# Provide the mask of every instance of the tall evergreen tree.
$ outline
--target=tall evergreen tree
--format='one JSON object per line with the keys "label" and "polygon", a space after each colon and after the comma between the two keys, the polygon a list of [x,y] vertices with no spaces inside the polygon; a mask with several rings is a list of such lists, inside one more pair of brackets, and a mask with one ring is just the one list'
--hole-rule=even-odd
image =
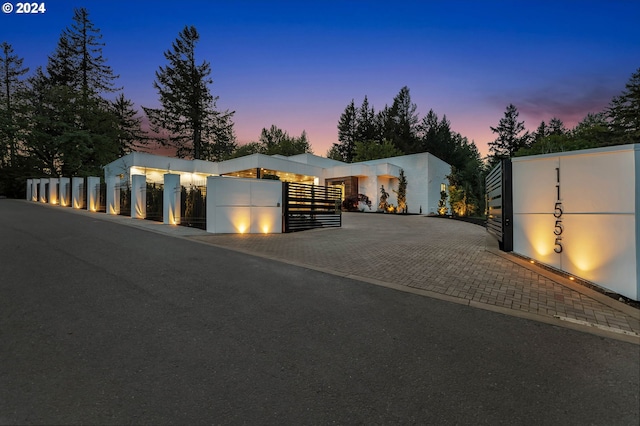
{"label": "tall evergreen tree", "polygon": [[103,56],[100,30],[89,20],[89,14],[85,8],[74,9],[73,23],[62,32],[56,49],[49,59],[45,73],[40,69],[31,80],[31,93],[29,97],[29,106],[32,124],[28,140],[28,149],[41,163],[43,173],[73,175],[77,174],[100,173],[103,165],[117,158],[118,152],[115,118],[110,109],[110,104],[102,97],[105,93],[115,91],[114,82],[117,78]]}
{"label": "tall evergreen tree", "polygon": [[457,164],[460,159],[458,158],[459,154],[458,145],[454,139],[454,133],[451,129],[451,124],[445,114],[439,122],[438,115],[431,109],[428,114],[424,117],[419,126],[420,152],[426,151],[443,160],[453,165]]}
{"label": "tall evergreen tree", "polygon": [[83,100],[100,94],[120,90],[113,85],[118,77],[106,63],[102,53],[102,49],[104,45],[100,31],[89,19],[89,12],[84,8],[74,9],[73,24],[62,31],[56,51],[49,58],[47,71],[54,85],[66,85],[72,87],[80,92]]}
{"label": "tall evergreen tree", "polygon": [[548,135],[563,135],[567,133],[568,131],[563,122],[559,118],[555,117],[554,117],[549,121],[548,130]]}
{"label": "tall evergreen tree", "polygon": [[394,144],[384,139],[382,142],[375,141],[365,142],[356,142],[355,158],[354,161],[358,162],[363,161],[394,157],[404,155],[401,151],[396,148]]}
{"label": "tall evergreen tree", "polygon": [[357,127],[355,140],[357,141],[364,142],[377,140],[381,141],[381,139],[379,127],[376,121],[376,114],[373,106],[369,105],[368,97],[366,95],[360,107],[357,111]]}
{"label": "tall evergreen tree", "polygon": [[402,213],[408,213],[407,209],[406,198],[407,185],[408,185],[407,179],[403,169],[401,167],[398,179],[398,189],[393,191],[397,197],[397,212]]}
{"label": "tall evergreen tree", "polygon": [[[30,129],[26,139],[26,149],[28,154],[36,163],[36,167],[41,174],[57,176],[62,173],[65,157],[65,148],[64,139],[66,134],[73,134],[75,130],[76,115],[75,106],[77,98],[77,93],[67,86],[55,86],[41,68],[38,68],[33,76],[28,79],[29,88],[27,100]],[[87,154],[88,149],[78,141],[77,145],[68,153],[77,157],[76,163],[79,168],[82,164],[81,157]],[[66,159],[72,162],[71,158]]]}
{"label": "tall evergreen tree", "polygon": [[14,54],[12,46],[5,41],[0,46],[0,83],[2,87],[0,95],[0,166],[6,167],[7,166],[12,167],[16,165],[16,157],[18,150],[18,135],[21,126],[17,122],[20,106],[18,101],[20,94],[24,89],[24,83],[21,78],[27,73],[29,69],[23,67],[23,59]]}
{"label": "tall evergreen tree", "polygon": [[625,90],[618,96],[614,97],[606,111],[614,134],[613,143],[640,143],[640,68],[637,69],[625,86]]}
{"label": "tall evergreen tree", "polygon": [[149,138],[146,132],[141,129],[142,119],[138,114],[138,111],[134,109],[133,102],[126,98],[121,92],[111,104],[111,111],[115,118],[118,152],[121,157],[131,152],[136,151],[147,146],[149,142]]}
{"label": "tall evergreen tree", "polygon": [[[227,146],[235,143],[231,118],[234,112],[216,110],[217,97],[212,96],[209,87],[213,83],[210,64],[204,61],[198,65],[196,61],[195,48],[200,37],[195,27],[191,26],[183,29],[173,43],[171,49],[163,53],[169,64],[160,67],[156,74],[154,86],[159,92],[161,107],[157,109],[143,107],[152,125],[152,130],[159,132],[161,128],[169,132],[168,139],[169,143],[177,148],[177,156],[182,157],[190,157],[196,159],[205,159],[213,153],[224,151],[211,146],[221,143]],[[225,140],[219,140],[222,135]]]}
{"label": "tall evergreen tree", "polygon": [[343,161],[348,162],[352,162],[355,156],[355,142],[357,141],[358,125],[358,117],[353,98],[340,117],[338,124],[338,140],[337,149],[341,156]]}
{"label": "tall evergreen tree", "polygon": [[571,137],[577,149],[584,149],[596,147],[605,146],[611,143],[612,136],[612,132],[609,126],[605,112],[595,113],[597,114],[589,113],[571,131]]}
{"label": "tall evergreen tree", "polygon": [[387,109],[384,118],[383,136],[390,141],[401,151],[406,154],[414,153],[419,151],[417,135],[418,126],[417,105],[412,103],[409,88],[405,85],[396,96],[391,107]]}
{"label": "tall evergreen tree", "polygon": [[536,130],[532,135],[532,143],[535,143],[545,138],[549,135],[549,128],[545,122],[546,121],[542,121]]}
{"label": "tall evergreen tree", "polygon": [[504,116],[499,122],[498,127],[490,127],[492,132],[497,134],[497,139],[489,143],[490,153],[497,158],[505,158],[513,156],[515,152],[520,149],[528,146],[529,136],[529,132],[521,133],[525,131],[524,121],[518,121],[519,112],[513,104],[509,104],[506,109]]}
{"label": "tall evergreen tree", "polygon": [[305,153],[310,153],[312,152],[310,144],[307,137],[306,131],[303,131],[300,137],[292,137],[285,131],[274,125],[272,125],[269,129],[263,128],[261,134],[259,142],[260,146],[259,152],[266,155],[277,155],[290,156]]}

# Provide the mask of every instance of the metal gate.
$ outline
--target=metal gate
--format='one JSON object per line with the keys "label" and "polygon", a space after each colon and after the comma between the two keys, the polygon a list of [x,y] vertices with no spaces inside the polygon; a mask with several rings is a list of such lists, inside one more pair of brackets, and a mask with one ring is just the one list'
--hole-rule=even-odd
{"label": "metal gate", "polygon": [[501,251],[513,251],[513,229],[512,225],[513,219],[512,175],[512,165],[510,159],[504,159],[490,171],[486,178],[486,193],[488,213],[487,218],[487,231],[498,239]]}
{"label": "metal gate", "polygon": [[206,182],[199,185],[193,185],[188,189],[183,186],[181,188],[181,208],[180,225],[206,230]]}
{"label": "metal gate", "polygon": [[163,201],[164,185],[157,183],[146,183],[146,192],[145,196],[146,202],[146,214],[145,219],[163,222]]}
{"label": "metal gate", "polygon": [[116,191],[118,195],[119,201],[119,215],[130,217],[131,215],[131,190],[130,185],[128,181],[121,183],[116,185]]}
{"label": "metal gate", "polygon": [[95,185],[97,197],[96,204],[96,211],[106,213],[106,183],[102,182]]}
{"label": "metal gate", "polygon": [[283,232],[291,232],[326,227],[341,227],[341,203],[342,191],[341,187],[323,186],[310,185],[297,183],[283,182]]}

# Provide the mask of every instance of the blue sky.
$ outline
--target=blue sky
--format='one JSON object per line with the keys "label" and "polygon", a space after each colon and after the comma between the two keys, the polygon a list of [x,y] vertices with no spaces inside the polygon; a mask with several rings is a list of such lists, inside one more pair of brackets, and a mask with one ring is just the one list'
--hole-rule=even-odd
{"label": "blue sky", "polygon": [[274,124],[297,136],[305,129],[315,153],[323,156],[337,137],[337,120],[352,98],[359,106],[366,94],[377,111],[391,102],[402,86],[407,86],[422,118],[431,108],[440,116],[446,114],[454,130],[475,141],[482,153],[487,154],[486,143],[495,138],[489,128],[496,125],[510,102],[518,108],[527,128],[534,131],[540,121],[556,116],[572,127],[589,112],[604,110],[612,96],[619,94],[633,72],[640,66],[640,1],[401,1],[311,1],[307,2],[197,1],[46,0],[46,13],[37,15],[0,14],[0,40],[9,42],[32,70],[44,64],[55,48],[61,31],[72,23],[73,9],[84,6],[103,35],[105,57],[120,78],[118,83],[137,106],[157,106],[158,96],[152,86],[156,69],[165,63],[163,53],[186,25],[195,25],[201,35],[196,57],[211,62],[213,82],[212,92],[220,97],[217,107],[236,111],[234,122],[239,143],[257,140],[261,129]]}

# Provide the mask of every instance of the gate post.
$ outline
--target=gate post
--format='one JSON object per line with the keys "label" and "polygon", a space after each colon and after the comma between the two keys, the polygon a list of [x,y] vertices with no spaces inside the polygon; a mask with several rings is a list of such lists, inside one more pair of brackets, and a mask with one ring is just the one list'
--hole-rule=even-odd
{"label": "gate post", "polygon": [[283,182],[282,185],[282,232],[284,233],[288,232],[289,226],[289,182]]}
{"label": "gate post", "polygon": [[69,206],[70,204],[69,194],[67,190],[70,183],[70,178],[66,177],[59,177],[59,194],[58,196],[59,200],[59,204],[64,207]]}
{"label": "gate post", "polygon": [[163,223],[175,225],[180,224],[181,214],[181,194],[180,175],[176,174],[164,174],[163,199]]}
{"label": "gate post", "polygon": [[513,196],[512,173],[512,164],[510,159],[504,159],[502,165],[503,169],[502,180],[503,214],[503,240],[500,248],[507,253],[513,250]]}
{"label": "gate post", "polygon": [[86,207],[88,211],[97,212],[99,205],[99,190],[100,178],[98,177],[91,176],[86,178],[86,197],[87,203]]}
{"label": "gate post", "polygon": [[40,180],[38,179],[32,179],[31,196],[31,201],[35,202],[39,201],[39,188]]}
{"label": "gate post", "polygon": [[49,178],[49,192],[47,196],[48,203],[53,204],[58,204],[58,195],[59,191],[58,187],[59,183],[59,179],[57,178]]}
{"label": "gate post", "polygon": [[117,215],[120,213],[120,201],[119,192],[117,188],[117,185],[120,179],[118,176],[105,176],[106,186],[106,214]]}
{"label": "gate post", "polygon": [[146,216],[146,175],[132,175],[131,177],[132,181],[131,186],[131,217],[134,218],[144,219]]}
{"label": "gate post", "polygon": [[48,194],[47,193],[47,189],[48,179],[44,178],[41,178],[39,184],[39,202],[46,203]]}
{"label": "gate post", "polygon": [[87,200],[83,196],[84,185],[85,179],[82,177],[72,177],[72,192],[71,190],[72,196],[72,204],[73,208],[78,209],[82,209],[84,204],[83,199]]}
{"label": "gate post", "polygon": [[488,216],[487,221],[487,231],[496,237],[499,242],[500,249],[504,251],[513,251],[513,208],[512,173],[512,165],[510,159],[504,159],[490,171],[486,178],[486,195]]}

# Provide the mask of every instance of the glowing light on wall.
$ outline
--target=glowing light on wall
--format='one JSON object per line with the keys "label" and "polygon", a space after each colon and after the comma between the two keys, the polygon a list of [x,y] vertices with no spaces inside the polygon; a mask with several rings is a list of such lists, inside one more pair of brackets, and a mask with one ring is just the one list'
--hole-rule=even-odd
{"label": "glowing light on wall", "polygon": [[171,208],[169,208],[169,218],[168,220],[171,225],[177,225],[177,221],[175,215],[175,211]]}
{"label": "glowing light on wall", "polygon": [[528,157],[521,157],[512,160],[513,174],[513,208],[514,252],[530,257],[537,263],[547,264],[564,272],[568,280],[585,280],[636,300],[640,297],[640,282],[637,269],[638,250],[636,232],[638,218],[635,183],[640,181],[638,169],[640,158],[637,147],[614,147]]}

